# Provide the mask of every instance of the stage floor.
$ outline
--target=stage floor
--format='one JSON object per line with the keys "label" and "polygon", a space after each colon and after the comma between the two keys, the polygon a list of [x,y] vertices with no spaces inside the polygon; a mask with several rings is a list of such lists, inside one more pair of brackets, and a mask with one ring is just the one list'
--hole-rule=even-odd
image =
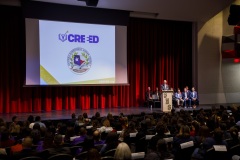
{"label": "stage floor", "polygon": [[[155,108],[137,107],[119,107],[117,108],[113,108],[95,109],[83,110],[79,109],[73,110],[62,110],[58,111],[54,110],[47,112],[41,112],[21,113],[16,113],[4,114],[0,114],[0,117],[4,119],[6,122],[10,122],[12,117],[16,115],[18,117],[19,121],[25,121],[29,115],[38,116],[40,116],[42,120],[53,120],[66,119],[70,119],[72,113],[75,113],[76,115],[77,116],[86,112],[90,118],[91,117],[97,112],[98,112],[102,115],[100,116],[106,116],[109,112],[113,114],[114,115],[118,115],[121,113],[125,114],[123,115],[140,114],[141,112],[145,112],[147,114],[153,113],[154,112],[161,113],[161,109],[159,108]],[[178,112],[182,109],[189,111],[198,110],[202,108],[205,110],[210,110],[212,105],[201,105],[194,109],[192,108],[183,109],[185,108],[178,108],[175,110]],[[219,105],[217,106],[216,104],[216,107],[219,107]]]}

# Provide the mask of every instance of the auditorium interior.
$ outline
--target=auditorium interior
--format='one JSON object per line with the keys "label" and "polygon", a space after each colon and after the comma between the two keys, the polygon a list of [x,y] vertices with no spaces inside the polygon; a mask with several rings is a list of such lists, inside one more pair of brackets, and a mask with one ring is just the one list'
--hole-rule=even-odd
{"label": "auditorium interior", "polygon": [[[227,160],[235,160],[240,159],[240,35],[240,0],[203,0],[199,1],[185,0],[72,0],[0,0],[0,98],[0,159],[18,159],[22,160],[39,159],[61,159],[98,160],[143,159],[206,160],[210,159]],[[76,23],[120,26],[124,26],[126,30],[125,49],[118,47],[118,39],[114,44],[118,53],[126,49],[126,68],[125,73],[127,82],[110,84],[77,84],[41,85],[41,79],[38,74],[39,84],[34,85],[28,84],[28,70],[34,69],[28,66],[29,60],[27,52],[29,44],[27,23],[27,19],[36,19],[50,21],[58,21]],[[182,93],[187,85],[191,91],[193,86],[197,92],[199,102],[196,107],[191,107],[186,108],[177,106],[174,97],[169,112],[163,111],[164,95],[160,93],[162,97],[149,103],[146,97],[148,86],[154,92],[156,88],[160,89],[165,79],[172,90],[173,96],[179,87]],[[78,46],[84,46],[85,36],[75,35],[74,42],[79,41]],[[65,45],[65,36],[72,31],[64,30],[65,34],[59,32],[59,41]],[[98,42],[98,36],[94,35],[86,43],[93,44]],[[70,63],[66,56],[63,66],[67,67]],[[42,37],[40,32],[30,36],[35,37]],[[31,46],[38,49],[44,43],[39,39],[39,47]],[[48,33],[53,33],[56,28],[51,28]],[[93,55],[91,63],[96,64]],[[114,36],[121,37],[116,31]],[[36,74],[42,72],[38,65],[39,69]],[[120,58],[116,55],[116,63]],[[89,59],[85,57],[85,61],[89,63]],[[50,49],[51,44],[45,43]],[[63,136],[59,142],[59,135]],[[102,74],[107,71],[101,70]],[[108,49],[102,47],[103,51]],[[118,69],[114,68],[117,74]],[[80,61],[79,65],[84,61]]]}

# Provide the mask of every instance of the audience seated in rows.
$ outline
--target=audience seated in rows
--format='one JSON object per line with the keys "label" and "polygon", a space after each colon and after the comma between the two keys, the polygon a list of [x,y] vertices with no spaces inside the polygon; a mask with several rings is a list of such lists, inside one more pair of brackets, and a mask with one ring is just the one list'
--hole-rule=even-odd
{"label": "audience seated in rows", "polygon": [[[114,116],[110,113],[105,117],[101,117],[98,112],[90,119],[87,114],[82,114],[77,120],[75,114],[71,115],[69,120],[49,121],[41,121],[41,117],[37,119],[30,115],[27,120],[22,122],[14,115],[12,122],[8,123],[4,122],[0,117],[0,159],[18,159],[29,156],[37,156],[46,159],[52,155],[61,154],[69,154],[75,157],[85,154],[85,158],[91,160],[95,159],[98,160],[109,155],[110,151],[113,159],[132,159],[131,153],[140,152],[145,154],[145,159],[181,159],[181,155],[187,160],[191,158],[198,159],[205,159],[213,148],[217,145],[225,146],[230,160],[231,154],[231,149],[240,145],[238,134],[240,130],[240,122],[235,121],[240,119],[240,109],[236,106],[226,108],[221,105],[220,110],[213,106],[211,110],[206,111],[202,109],[192,112],[187,112],[182,109],[176,113],[174,109],[169,113],[156,113],[148,114],[142,113],[138,115],[131,115],[125,116],[122,112],[119,116]],[[19,126],[19,130],[13,128],[17,126]],[[228,114],[230,109],[233,114]],[[40,121],[45,124],[40,126]],[[32,127],[29,124],[35,123]]]}

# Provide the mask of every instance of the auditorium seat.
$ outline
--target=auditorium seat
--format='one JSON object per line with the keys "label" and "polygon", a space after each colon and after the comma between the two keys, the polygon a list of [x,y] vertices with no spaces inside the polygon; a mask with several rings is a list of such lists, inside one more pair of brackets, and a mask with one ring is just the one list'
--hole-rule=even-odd
{"label": "auditorium seat", "polygon": [[68,154],[56,154],[58,155],[54,155],[48,158],[48,160],[73,160],[73,156],[72,156]]}
{"label": "auditorium seat", "polygon": [[180,145],[180,149],[178,149],[177,153],[173,156],[175,156],[175,160],[191,160],[192,154],[195,148],[193,141],[188,141],[190,142],[181,143]]}
{"label": "auditorium seat", "polygon": [[229,152],[231,156],[235,155],[239,155],[240,157],[240,144],[238,145],[236,145],[230,148]]}
{"label": "auditorium seat", "polygon": [[112,149],[108,151],[103,155],[106,156],[110,156],[114,157],[114,156],[116,149]]}
{"label": "auditorium seat", "polygon": [[104,156],[106,157],[102,157],[101,160],[114,160],[114,157],[108,156]]}
{"label": "auditorium seat", "polygon": [[206,154],[204,158],[204,159],[209,160],[231,160],[229,153],[226,151],[228,150],[224,151],[217,151],[213,148],[212,148],[208,150],[207,150]]}
{"label": "auditorium seat", "polygon": [[84,152],[83,152],[79,154],[76,156],[75,157],[76,160],[85,160],[87,156],[87,151],[86,151]]}
{"label": "auditorium seat", "polygon": [[30,157],[21,158],[20,160],[43,160],[43,159],[39,157],[32,156]]}

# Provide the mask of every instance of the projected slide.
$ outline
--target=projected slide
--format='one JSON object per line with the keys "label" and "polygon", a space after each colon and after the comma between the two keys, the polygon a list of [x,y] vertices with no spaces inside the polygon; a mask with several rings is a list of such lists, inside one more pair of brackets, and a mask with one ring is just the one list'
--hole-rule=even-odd
{"label": "projected slide", "polygon": [[39,20],[39,27],[40,71],[40,84],[43,85],[68,84],[108,84],[115,83],[115,66],[116,68],[115,59],[115,26],[108,25],[86,24],[81,23],[59,22],[55,21]]}

